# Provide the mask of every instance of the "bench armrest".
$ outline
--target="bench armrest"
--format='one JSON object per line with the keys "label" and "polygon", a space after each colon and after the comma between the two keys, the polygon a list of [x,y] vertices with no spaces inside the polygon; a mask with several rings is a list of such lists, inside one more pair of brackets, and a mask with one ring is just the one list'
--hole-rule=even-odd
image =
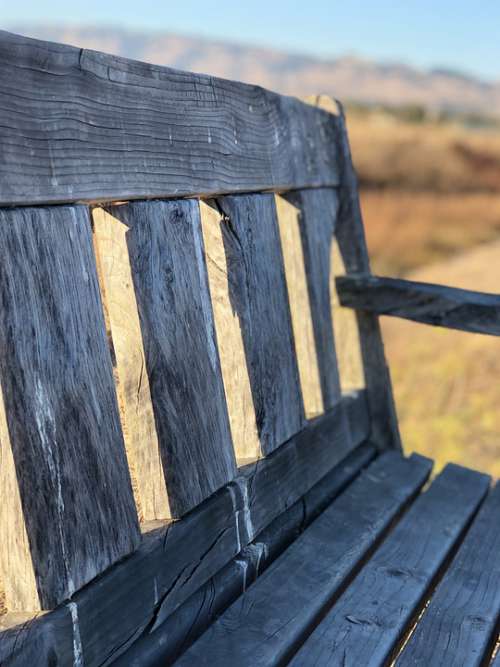
{"label": "bench armrest", "polygon": [[394,316],[433,325],[496,336],[500,335],[500,295],[489,294],[433,284],[361,274],[352,274],[336,278],[336,285],[341,305],[355,309],[367,311],[380,315]]}

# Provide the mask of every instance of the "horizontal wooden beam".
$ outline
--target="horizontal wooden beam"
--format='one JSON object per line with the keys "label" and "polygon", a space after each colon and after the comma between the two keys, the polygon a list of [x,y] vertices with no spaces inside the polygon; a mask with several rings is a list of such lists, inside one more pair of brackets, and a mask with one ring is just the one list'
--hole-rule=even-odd
{"label": "horizontal wooden beam", "polygon": [[[161,618],[166,618],[257,537],[264,528],[303,496],[362,442],[369,435],[364,391],[355,396],[345,397],[327,413],[312,422],[302,431],[268,457],[245,469],[245,473],[216,493],[181,520],[168,525],[154,524],[137,551],[73,596],[71,601],[40,617],[8,614],[0,618],[0,664],[12,666],[31,664],[84,664],[89,667],[107,664],[132,644]],[[364,422],[365,427],[351,428],[352,420]]]}
{"label": "horizontal wooden beam", "polygon": [[339,116],[312,107],[294,98],[277,95],[259,87],[142,63],[93,51],[31,39],[0,31],[0,153],[0,205],[118,200],[263,191],[280,191],[306,187],[335,186],[339,183]]}
{"label": "horizontal wooden beam", "polygon": [[496,336],[500,336],[500,295],[489,294],[427,283],[373,276],[365,274],[353,274],[337,278],[336,283],[341,305],[381,315],[394,316],[432,325]]}

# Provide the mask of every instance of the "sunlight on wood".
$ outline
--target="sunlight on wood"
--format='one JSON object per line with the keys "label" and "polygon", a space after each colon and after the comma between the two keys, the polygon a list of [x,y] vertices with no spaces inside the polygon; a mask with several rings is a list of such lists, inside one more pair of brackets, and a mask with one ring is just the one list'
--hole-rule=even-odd
{"label": "sunlight on wood", "polygon": [[141,521],[169,518],[171,514],[160,453],[147,372],[139,317],[129,259],[126,236],[128,227],[99,207],[93,210],[95,246],[99,278],[107,327],[111,337],[116,361],[114,371],[121,421],[138,514]]}
{"label": "sunlight on wood", "polygon": [[299,372],[306,417],[311,418],[323,413],[324,408],[319,375],[318,362],[313,327],[299,223],[300,210],[281,197],[276,195],[275,199],[290,307]]}
{"label": "sunlight on wood", "polygon": [[206,262],[221,365],[232,436],[236,459],[240,465],[261,457],[261,450],[257,427],[251,387],[247,366],[243,339],[239,317],[232,307],[229,290],[228,273],[221,226],[224,222],[219,211],[208,203],[200,201],[200,215],[204,242]]}

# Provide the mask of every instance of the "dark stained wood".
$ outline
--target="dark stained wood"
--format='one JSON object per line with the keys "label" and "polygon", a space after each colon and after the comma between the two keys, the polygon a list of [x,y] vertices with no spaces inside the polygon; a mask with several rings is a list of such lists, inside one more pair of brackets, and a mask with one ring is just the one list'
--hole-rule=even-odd
{"label": "dark stained wood", "polygon": [[96,201],[289,189],[310,186],[335,186],[339,179],[338,152],[336,142],[339,126],[337,117],[312,108],[296,99],[280,96],[256,86],[222,80],[206,75],[187,73],[86,50],[31,39],[0,32],[0,103],[2,110],[0,137],[2,160],[0,167],[0,205],[75,201]]}
{"label": "dark stained wood", "polygon": [[[13,611],[27,611],[52,608],[136,547],[140,538],[118,413],[111,362],[98,287],[89,216],[86,207],[57,207],[49,208],[0,209],[0,373],[9,443],[2,442],[1,447],[11,447],[22,512],[22,518],[14,514],[19,510],[10,494],[4,494],[1,510],[2,537],[0,578],[5,582],[8,608]],[[33,568],[37,591],[30,590],[32,582],[24,577],[28,568]],[[24,519],[27,543],[23,543],[20,528]]]}
{"label": "dark stained wood", "polygon": [[274,199],[271,194],[227,196],[217,201],[224,214],[223,235],[231,303],[240,320],[261,448],[264,454],[268,454],[302,428],[305,422],[290,316]]}
{"label": "dark stained wood", "polygon": [[145,371],[148,375],[152,402],[171,513],[175,517],[182,516],[235,476],[236,468],[214,326],[203,248],[198,205],[195,200],[172,200],[163,202],[136,202],[107,208],[116,221],[128,228],[126,235],[132,276],[141,326],[145,358]]}
{"label": "dark stained wood", "polygon": [[[432,484],[429,490],[421,495],[304,644],[291,662],[293,666],[313,664],[318,667],[335,664],[351,667],[362,665],[386,665],[391,658],[397,643],[414,618],[425,595],[453,547],[463,534],[488,490],[490,477],[453,465],[448,465]],[[419,655],[418,664],[430,664]],[[440,664],[452,664],[444,659]]]}
{"label": "dark stained wood", "polygon": [[336,356],[331,304],[330,281],[332,271],[331,260],[331,249],[333,241],[338,210],[338,193],[332,189],[315,189],[298,191],[288,194],[286,198],[300,211],[300,226],[305,266],[307,275],[310,304],[324,406],[326,410],[337,402],[340,392],[339,375]]}
{"label": "dark stained wood", "polygon": [[[358,395],[346,398],[323,416],[311,421],[308,426],[283,446],[267,457],[240,469],[247,480],[247,491],[250,523],[248,525],[253,538],[271,521],[294,503],[361,442],[367,438],[369,433],[369,424],[366,412],[359,408],[358,401],[365,402],[364,391]],[[354,438],[350,430],[351,415],[356,416],[358,428]]]}
{"label": "dark stained wood", "polygon": [[[71,664],[73,657],[73,638],[68,644],[67,637],[77,632],[85,667],[99,667],[112,655],[116,658],[161,619],[166,619],[257,536],[262,530],[282,512],[295,503],[340,462],[359,442],[343,452],[336,452],[334,446],[328,450],[331,454],[316,463],[313,439],[319,433],[323,443],[338,443],[345,435],[344,418],[339,418],[340,411],[354,414],[359,411],[355,406],[356,399],[351,397],[343,408],[331,411],[308,426],[309,438],[300,433],[274,453],[283,455],[288,447],[291,451],[289,462],[292,466],[302,462],[308,463],[286,478],[282,478],[282,468],[273,463],[267,476],[268,486],[260,504],[255,500],[250,510],[251,490],[246,476],[239,477],[180,520],[166,527],[153,524],[138,550],[73,596],[72,616],[60,608],[37,619],[23,619],[22,625],[0,633],[0,664],[25,666],[24,655],[31,655],[31,632],[46,656],[57,655],[61,665]],[[12,624],[8,614],[2,621]],[[313,512],[317,501],[311,500]],[[63,653],[68,646],[71,653]]]}
{"label": "dark stained wood", "polygon": [[478,333],[500,336],[500,296],[427,283],[359,274],[337,278],[337,287],[342,305],[382,315],[394,316],[428,324]]}
{"label": "dark stained wood", "polygon": [[[357,315],[365,381],[372,425],[371,440],[381,449],[402,449],[389,372],[386,361],[378,317],[371,313],[359,311]],[[341,154],[341,183],[338,189],[339,207],[336,228],[336,237],[347,274],[363,272],[370,273],[370,267],[357,186],[357,181],[352,162],[344,115],[340,105],[327,96],[319,96],[311,102],[322,108],[333,110],[332,116],[339,119],[342,129],[338,136],[338,149]]]}
{"label": "dark stained wood", "polygon": [[322,612],[335,598],[359,566],[361,561],[376,544],[390,523],[425,482],[431,470],[431,461],[414,455],[409,459],[403,459],[399,453],[391,452],[380,457],[348,487],[346,491],[328,508],[309,527],[266,571],[253,586],[228,609],[184,655],[178,662],[179,667],[195,665],[218,665],[258,666],[284,664],[291,649],[304,635]]}
{"label": "dark stained wood", "polygon": [[141,667],[154,664],[165,665],[179,657],[236,598],[252,585],[256,578],[346,487],[373,458],[377,452],[373,446],[363,445],[355,450],[297,502],[277,518],[257,536],[256,540],[241,551],[236,558],[213,577],[162,623],[158,625],[161,619],[157,618],[155,626],[132,646],[116,663],[116,667]]}
{"label": "dark stained wood", "polygon": [[500,484],[497,482],[478,514],[454,560],[435,592],[422,618],[397,662],[398,666],[421,664],[437,667],[443,665],[465,665],[475,667],[484,664],[493,648],[498,635],[498,626],[500,619]]}

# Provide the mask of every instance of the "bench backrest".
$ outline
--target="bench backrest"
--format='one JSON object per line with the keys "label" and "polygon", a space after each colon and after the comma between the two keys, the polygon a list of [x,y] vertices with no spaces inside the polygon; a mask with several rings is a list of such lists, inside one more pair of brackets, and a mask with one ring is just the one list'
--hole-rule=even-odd
{"label": "bench backrest", "polygon": [[[243,498],[243,514],[253,534],[315,483],[349,451],[368,438],[381,449],[400,446],[377,318],[361,311],[356,319],[335,304],[334,273],[369,271],[355,182],[341,110],[326,97],[306,103],[252,86],[130,61],[122,58],[0,33],[0,490],[0,586],[8,611],[50,610],[137,547],[149,526],[186,516],[224,486],[235,484],[257,460],[271,461],[273,485],[281,484],[280,497],[262,495],[258,512]],[[320,449],[312,443],[321,431]]]}

